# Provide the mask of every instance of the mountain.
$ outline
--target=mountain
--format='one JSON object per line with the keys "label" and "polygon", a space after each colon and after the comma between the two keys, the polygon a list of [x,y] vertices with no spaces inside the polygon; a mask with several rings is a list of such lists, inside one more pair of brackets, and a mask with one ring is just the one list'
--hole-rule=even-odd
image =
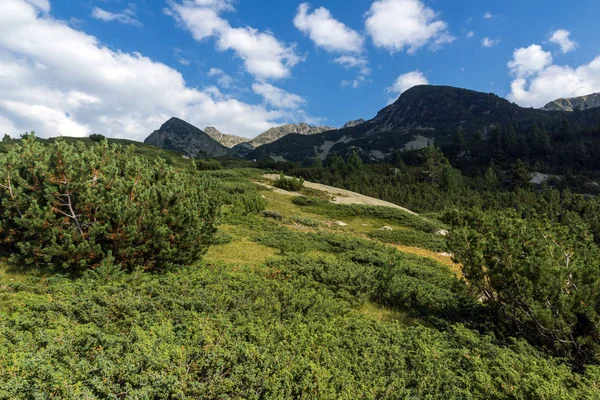
{"label": "mountain", "polygon": [[545,111],[521,107],[495,95],[447,86],[436,86],[420,85],[412,88],[404,92],[397,101],[380,111],[375,118],[358,125],[316,135],[306,136],[291,134],[257,149],[248,155],[249,158],[258,159],[270,158],[276,160],[303,161],[312,159],[316,152],[322,160],[334,151],[345,157],[355,149],[364,160],[380,161],[398,151],[423,148],[434,142],[442,146],[456,143],[458,130],[461,129],[469,141],[474,141],[478,138],[488,138],[495,127],[506,127],[510,125],[520,134],[531,134],[534,124],[549,130],[556,128],[564,120],[568,118],[579,128],[596,128],[599,121],[596,115],[582,113],[577,120],[570,117],[575,113],[549,113]]}
{"label": "mountain", "polygon": [[212,157],[220,157],[230,155],[231,151],[227,148],[201,130],[190,124],[178,118],[171,118],[161,126],[159,130],[154,131],[149,137],[145,139],[144,143],[159,148],[180,151],[191,157],[203,156]]}
{"label": "mountain", "polygon": [[232,150],[234,154],[241,157],[245,157],[255,149],[263,145],[271,143],[290,134],[308,135],[312,135],[336,129],[328,126],[312,126],[305,123],[299,124],[289,124],[271,128],[255,137],[254,139],[235,145]]}
{"label": "mountain", "polygon": [[348,121],[342,128],[342,129],[347,128],[354,127],[361,124],[365,122],[365,120],[361,118],[360,119]]}
{"label": "mountain", "polygon": [[222,133],[214,127],[205,127],[204,131],[207,135],[214,139],[221,144],[226,147],[231,148],[238,144],[248,141],[248,138],[227,134]]}
{"label": "mountain", "polygon": [[545,105],[542,109],[548,111],[567,111],[571,112],[577,110],[577,109],[582,110],[593,108],[600,107],[600,93],[596,93],[585,96],[576,97],[570,98],[561,98],[553,101]]}
{"label": "mountain", "polygon": [[288,124],[272,128],[262,133],[250,141],[249,142],[255,149],[263,145],[271,143],[289,134],[312,135],[336,129],[328,126],[312,126],[305,123],[299,124]]}

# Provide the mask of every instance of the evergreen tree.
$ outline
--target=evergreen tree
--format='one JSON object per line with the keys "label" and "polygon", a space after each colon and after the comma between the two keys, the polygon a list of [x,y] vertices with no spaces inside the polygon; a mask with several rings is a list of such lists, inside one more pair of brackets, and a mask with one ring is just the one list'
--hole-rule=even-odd
{"label": "evergreen tree", "polygon": [[499,185],[499,182],[498,177],[492,165],[486,170],[485,177],[485,185],[486,189],[490,191],[494,191],[498,189]]}
{"label": "evergreen tree", "polygon": [[526,188],[530,187],[531,175],[528,166],[520,159],[518,159],[515,164],[512,165],[512,169],[511,178],[513,186],[521,188]]}
{"label": "evergreen tree", "polygon": [[358,172],[363,171],[364,166],[363,165],[363,161],[355,150],[353,150],[348,159],[347,164],[348,169],[352,172]]}
{"label": "evergreen tree", "polygon": [[323,164],[319,155],[316,151],[313,158],[313,162],[311,166],[312,168],[321,169],[323,168]]}

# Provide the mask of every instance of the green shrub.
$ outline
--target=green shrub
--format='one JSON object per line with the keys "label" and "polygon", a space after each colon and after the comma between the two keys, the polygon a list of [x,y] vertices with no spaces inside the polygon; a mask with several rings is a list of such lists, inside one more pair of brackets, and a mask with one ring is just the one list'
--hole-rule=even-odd
{"label": "green shrub", "polygon": [[283,218],[282,214],[278,213],[280,212],[266,210],[261,212],[261,215],[266,218],[270,218],[274,219],[278,221],[281,221]]}
{"label": "green shrub", "polygon": [[107,138],[104,135],[100,134],[90,134],[89,137],[92,141],[97,142],[101,142]]}
{"label": "green shrub", "polygon": [[312,219],[310,218],[299,216],[295,216],[291,218],[294,222],[295,222],[301,225],[303,225],[307,227],[316,227],[320,226],[320,222]]}
{"label": "green shrub", "polygon": [[222,164],[217,160],[211,159],[203,160],[205,159],[197,159],[199,160],[195,160],[196,166],[197,169],[203,171],[213,171],[222,170],[223,168]]}
{"label": "green shrub", "polygon": [[279,178],[274,181],[274,186],[281,189],[289,191],[297,191],[301,190],[304,184],[304,178],[287,177],[282,173]]}
{"label": "green shrub", "polygon": [[432,251],[439,252],[445,251],[447,249],[446,238],[440,235],[405,229],[401,229],[399,230],[389,231],[375,230],[368,233],[369,237],[388,243],[398,244],[408,246],[412,246],[424,248]]}
{"label": "green shrub", "polygon": [[115,262],[130,270],[139,267],[149,270],[163,269],[173,265],[190,263],[198,260],[207,248],[215,231],[219,210],[219,189],[216,181],[187,171],[178,171],[167,165],[163,159],[150,161],[135,155],[133,146],[126,148],[110,145],[105,141],[95,146],[87,147],[81,142],[76,145],[59,140],[44,146],[31,135],[0,157],[0,243],[10,247],[11,261],[20,265],[58,267],[74,272],[97,267],[111,251]]}
{"label": "green shrub", "polygon": [[297,196],[292,199],[292,203],[296,205],[303,206],[307,206],[324,204],[328,203],[326,202],[328,201],[321,198],[310,196]]}

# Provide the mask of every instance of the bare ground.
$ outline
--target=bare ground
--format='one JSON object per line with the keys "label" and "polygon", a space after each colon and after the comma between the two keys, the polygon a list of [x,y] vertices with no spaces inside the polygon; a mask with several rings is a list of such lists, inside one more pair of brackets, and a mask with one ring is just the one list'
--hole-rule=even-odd
{"label": "bare ground", "polygon": [[[412,211],[392,203],[370,197],[354,192],[326,185],[305,181],[304,186],[313,189],[325,192],[334,196],[332,202],[338,204],[358,204],[389,207],[402,210],[413,215],[418,215]],[[278,193],[295,196],[299,196],[300,194],[294,192],[290,192],[280,189],[274,188],[269,185],[255,182],[264,186],[272,188]],[[270,180],[275,180],[280,176],[276,174],[265,174],[263,177]]]}

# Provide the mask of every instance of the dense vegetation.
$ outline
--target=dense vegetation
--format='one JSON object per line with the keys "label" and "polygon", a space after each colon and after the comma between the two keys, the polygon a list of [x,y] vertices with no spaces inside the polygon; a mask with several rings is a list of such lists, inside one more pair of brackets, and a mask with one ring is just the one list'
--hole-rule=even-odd
{"label": "dense vegetation", "polygon": [[[347,160],[336,157],[308,168],[280,163],[260,166],[284,170],[290,175],[350,188],[428,213],[417,215],[391,208],[360,205],[337,205],[307,188],[300,188],[302,196],[290,197],[263,189],[250,181],[261,179],[262,169],[230,168],[234,161],[203,161],[176,168],[160,159],[150,161],[135,155],[135,150],[112,146],[104,141],[75,145],[59,141],[45,145],[29,137],[0,154],[2,194],[2,252],[12,257],[0,270],[0,398],[220,398],[385,399],[412,398],[443,399],[600,399],[598,264],[596,199],[553,190],[533,188],[519,171],[496,171],[493,166],[481,178],[462,175],[433,147],[391,164],[364,165],[356,154]],[[73,218],[51,217],[56,196],[72,192],[59,185],[67,180],[79,207],[72,215],[87,220],[82,238]],[[76,249],[89,250],[93,233],[101,253],[94,261],[62,263],[80,254],[63,243],[78,239]],[[103,209],[105,223],[94,229],[90,210],[101,209],[100,194],[116,206]],[[114,234],[124,235],[130,225],[144,241],[113,243]],[[452,271],[436,252],[451,251],[463,269]],[[33,230],[23,231],[21,222],[36,215],[49,216]],[[111,187],[94,189],[94,168],[101,172]],[[154,243],[171,246],[172,252],[144,252]],[[17,239],[34,250],[26,261]],[[19,187],[23,203],[10,197],[11,186]],[[26,207],[47,212],[19,215]],[[121,249],[140,247],[130,258]],[[143,218],[157,214],[156,226]],[[35,232],[46,244],[27,238]],[[37,183],[48,190],[31,190]],[[38,258],[55,248],[48,259]]]}
{"label": "dense vegetation", "polygon": [[133,155],[133,149],[110,145],[105,141],[95,146],[73,145],[59,140],[47,146],[40,143],[31,134],[0,159],[0,242],[11,255],[10,261],[18,265],[35,266],[48,266],[77,272],[96,267],[110,255],[116,264],[130,270],[141,268],[148,270],[161,269],[197,261],[210,243],[215,232],[219,207],[217,182],[194,173],[178,171],[167,165],[163,159],[152,162]]}

